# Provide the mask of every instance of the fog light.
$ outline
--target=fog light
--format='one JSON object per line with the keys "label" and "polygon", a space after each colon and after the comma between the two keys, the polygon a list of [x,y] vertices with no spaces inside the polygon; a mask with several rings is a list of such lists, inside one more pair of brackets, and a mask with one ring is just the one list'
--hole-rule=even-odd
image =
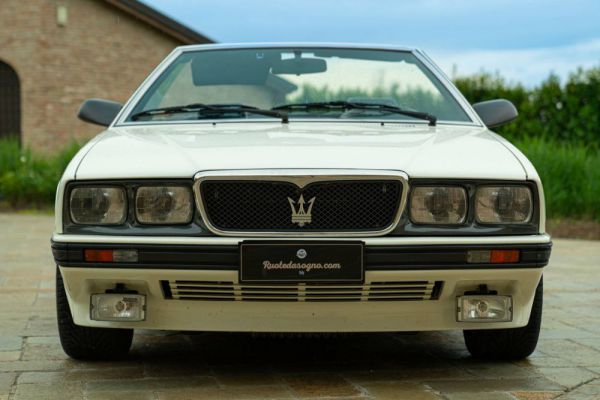
{"label": "fog light", "polygon": [[91,302],[90,319],[100,321],[141,321],[145,320],[145,296],[137,294],[127,294],[105,293],[103,294],[95,294],[91,296]]}
{"label": "fog light", "polygon": [[457,320],[460,322],[507,322],[512,320],[512,300],[511,296],[483,295],[470,295],[466,296],[461,296],[457,297]]}

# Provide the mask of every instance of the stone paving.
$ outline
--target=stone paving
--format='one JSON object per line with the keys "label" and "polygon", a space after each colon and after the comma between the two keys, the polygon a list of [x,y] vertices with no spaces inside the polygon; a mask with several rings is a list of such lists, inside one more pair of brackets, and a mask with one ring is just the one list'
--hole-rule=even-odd
{"label": "stone paving", "polygon": [[62,352],[57,335],[54,300],[54,268],[49,248],[52,220],[51,216],[0,214],[0,399],[132,399],[405,399],[600,399],[600,242],[567,240],[556,240],[551,263],[545,274],[545,303],[543,329],[538,349],[528,360],[510,363],[486,363],[471,359],[465,349],[460,333],[434,333],[354,335],[323,338],[256,336],[241,334],[187,334],[144,331],[136,333],[130,359],[119,362],[82,362],[69,359]]}

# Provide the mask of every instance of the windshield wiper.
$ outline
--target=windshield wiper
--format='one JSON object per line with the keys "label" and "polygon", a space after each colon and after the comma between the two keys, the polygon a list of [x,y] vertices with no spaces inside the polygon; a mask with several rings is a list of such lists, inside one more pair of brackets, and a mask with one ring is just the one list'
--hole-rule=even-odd
{"label": "windshield wiper", "polygon": [[336,110],[348,110],[352,109],[365,110],[381,111],[400,114],[428,121],[430,126],[435,126],[438,118],[429,113],[416,111],[406,110],[398,107],[385,104],[341,101],[331,101],[329,102],[316,102],[289,104],[283,105],[272,108],[272,110],[280,111],[313,110],[317,109]]}
{"label": "windshield wiper", "polygon": [[241,104],[234,104],[230,105],[226,104],[210,105],[199,103],[195,103],[186,105],[166,107],[147,110],[131,115],[131,120],[136,121],[141,117],[148,116],[167,115],[171,114],[197,112],[200,114],[208,114],[213,113],[217,114],[238,113],[245,113],[261,115],[280,118],[284,124],[289,122],[287,113],[276,110],[269,110],[259,109],[255,107]]}

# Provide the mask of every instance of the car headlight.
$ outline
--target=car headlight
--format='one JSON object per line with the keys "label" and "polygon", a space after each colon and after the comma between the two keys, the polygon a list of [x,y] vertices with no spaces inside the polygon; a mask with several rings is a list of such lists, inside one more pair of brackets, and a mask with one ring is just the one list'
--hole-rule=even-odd
{"label": "car headlight", "polygon": [[142,224],[183,224],[191,222],[193,211],[193,206],[191,190],[185,186],[142,186],[137,189],[136,196],[136,214],[138,222]]}
{"label": "car headlight", "polygon": [[496,224],[525,223],[530,222],[533,212],[533,208],[532,193],[530,188],[525,186],[484,186],[478,188],[476,195],[475,210],[475,214],[477,222],[482,223]]}
{"label": "car headlight", "polygon": [[467,196],[466,191],[463,187],[441,186],[439,187],[414,187],[412,191],[410,211],[410,217],[412,222],[420,224],[463,224],[466,218],[467,208]]}
{"label": "car headlight", "polygon": [[92,225],[115,225],[124,224],[126,217],[126,200],[125,189],[118,187],[75,187],[70,194],[69,207],[71,219],[75,224]]}

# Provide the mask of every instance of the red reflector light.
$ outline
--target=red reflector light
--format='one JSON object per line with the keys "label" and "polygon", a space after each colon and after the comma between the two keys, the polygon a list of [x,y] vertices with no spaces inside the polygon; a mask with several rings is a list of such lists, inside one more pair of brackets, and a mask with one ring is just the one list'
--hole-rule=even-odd
{"label": "red reflector light", "polygon": [[95,250],[87,249],[84,251],[85,261],[88,262],[113,262],[113,250]]}
{"label": "red reflector light", "polygon": [[520,254],[519,250],[492,250],[490,256],[490,263],[496,263],[494,264],[505,263],[518,263],[519,261]]}

